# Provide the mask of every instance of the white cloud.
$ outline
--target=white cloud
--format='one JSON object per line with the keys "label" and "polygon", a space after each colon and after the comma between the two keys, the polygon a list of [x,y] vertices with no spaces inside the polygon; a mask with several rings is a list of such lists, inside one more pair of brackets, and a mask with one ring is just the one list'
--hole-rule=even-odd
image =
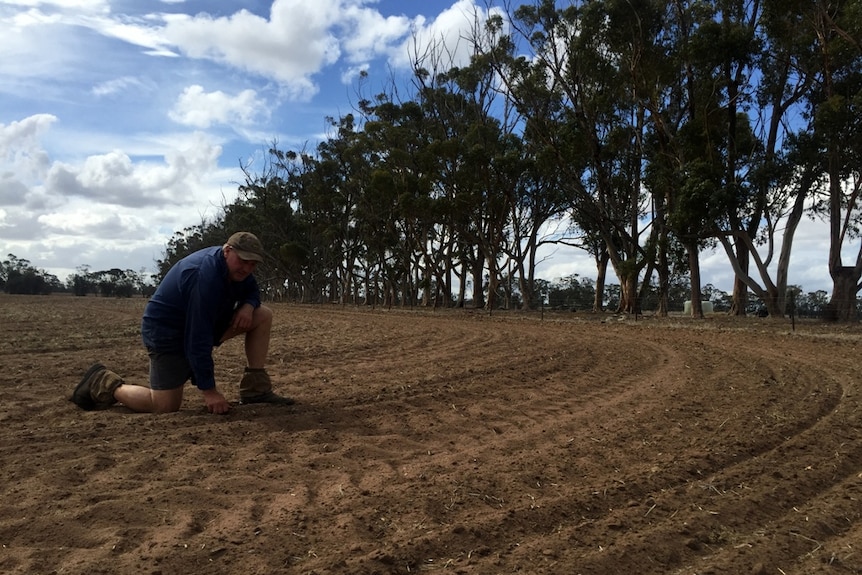
{"label": "white cloud", "polygon": [[381,55],[388,53],[392,46],[400,44],[409,33],[414,23],[408,18],[404,16],[392,16],[384,17],[379,11],[358,5],[351,5],[344,8],[341,13],[344,32],[343,46],[346,58],[353,63],[364,63]]}
{"label": "white cloud", "polygon": [[37,114],[18,121],[14,121],[8,124],[0,124],[0,173],[7,195],[11,189],[19,188],[39,179],[45,174],[50,162],[47,154],[41,147],[41,138],[57,120],[55,116],[48,114]]}
{"label": "white cloud", "polygon": [[[368,63],[381,56],[387,56],[392,66],[408,70],[414,58],[427,55],[430,49],[446,60],[439,64],[465,65],[471,54],[471,40],[489,13],[503,14],[500,10],[481,7],[472,0],[459,0],[430,22],[423,16],[383,15],[367,0],[274,0],[266,17],[241,9],[226,16],[213,16],[204,12],[194,15],[177,13],[111,14],[102,2],[28,2],[34,8],[17,14],[15,22],[10,28],[13,34],[28,26],[53,26],[43,34],[56,35],[63,25],[90,29],[101,35],[143,48],[146,54],[160,56],[186,56],[192,59],[213,61],[230,68],[277,81],[288,98],[295,101],[308,101],[319,92],[318,78],[328,68],[343,58],[350,68],[342,73],[342,81],[354,78],[357,70],[367,69]],[[97,93],[121,87],[105,82],[96,87]],[[32,46],[20,52],[34,52]]]}
{"label": "white cloud", "polygon": [[30,9],[25,12],[21,12],[14,15],[10,21],[14,28],[25,28],[31,26],[50,24],[61,22],[62,18],[61,14],[47,14],[37,9]]}
{"label": "white cloud", "polygon": [[[204,133],[164,136],[160,146],[151,140],[148,151],[162,150],[160,157],[136,158],[121,150],[89,155],[78,161],[55,161],[42,147],[41,140],[50,138],[55,117],[43,114],[0,126],[0,205],[1,251],[27,259],[63,279],[77,266],[86,263],[95,269],[152,267],[172,233],[216,214],[225,203],[233,200],[235,196],[226,197],[222,186],[238,179],[237,170],[217,166],[223,149]],[[29,170],[30,178],[26,185],[18,174],[29,165],[31,156],[41,158],[42,170]]]}
{"label": "white cloud", "polygon": [[175,57],[179,55],[170,46],[168,41],[164,36],[162,27],[148,23],[148,19],[137,19],[133,18],[128,21],[123,21],[110,17],[86,17],[79,19],[78,24],[88,27],[108,37],[117,39],[147,49],[145,53],[152,56],[160,56]]}
{"label": "white cloud", "polygon": [[111,96],[124,91],[130,88],[141,87],[142,83],[139,79],[133,76],[122,76],[122,77],[102,82],[94,86],[91,91],[97,97]]}
{"label": "white cloud", "polygon": [[[245,158],[274,138],[302,144],[319,138],[324,117],[338,114],[338,105],[326,88],[387,63],[385,59],[409,45],[410,30],[432,31],[428,37],[439,35],[446,18],[427,21],[421,16],[383,15],[376,0],[275,0],[269,3],[202,3],[212,14],[195,14],[180,0],[140,3],[103,0],[0,0],[0,163],[0,253],[14,253],[47,270],[57,270],[89,263],[95,269],[150,266],[174,232],[218,214],[222,206],[236,199],[236,183],[243,180],[236,158]],[[448,18],[472,10],[473,3],[461,1]],[[473,26],[472,18],[461,18],[455,38]],[[411,11],[432,9],[410,3]],[[283,102],[292,100],[289,109],[278,109]]]}
{"label": "white cloud", "polygon": [[0,124],[0,157],[15,156],[17,152],[31,149],[38,143],[39,139],[58,118],[50,114],[37,114],[18,121],[13,121],[8,124]]}
{"label": "white cloud", "polygon": [[[474,0],[458,0],[449,8],[441,12],[434,20],[429,22],[423,17],[418,17],[413,24],[412,34],[402,43],[390,49],[390,61],[395,67],[406,68],[412,67],[416,58],[424,59],[425,68],[432,69],[437,65],[446,70],[451,66],[463,66],[468,64],[473,51],[473,41],[481,41],[484,23],[490,15],[499,15],[505,19],[505,13],[497,8],[486,9],[476,4]],[[440,61],[434,62],[435,57]]]}
{"label": "white cloud", "polygon": [[81,236],[87,235],[98,230],[100,238],[114,238],[121,234],[126,237],[135,229],[144,229],[139,219],[110,210],[105,209],[95,210],[80,205],[80,207],[62,212],[54,212],[41,215],[37,217],[37,221],[43,225],[46,232],[50,233]]}
{"label": "white cloud", "polygon": [[[87,221],[77,213],[65,211],[64,206],[74,205],[76,198],[112,206],[133,209],[172,206],[196,205],[205,207],[219,200],[222,192],[212,179],[228,177],[227,173],[232,171],[219,168],[218,161],[222,152],[222,147],[203,133],[193,134],[183,139],[168,139],[161,147],[162,159],[134,159],[122,150],[90,155],[77,162],[53,161],[40,142],[57,119],[51,115],[35,115],[0,127],[0,205],[5,206],[4,221],[7,227],[26,227],[33,222],[52,223],[55,230],[58,217],[77,222]],[[183,147],[170,146],[182,141]]]}
{"label": "white cloud", "polygon": [[13,172],[0,173],[0,206],[10,206],[23,205],[27,196],[28,189],[26,185],[17,178]]}
{"label": "white cloud", "polygon": [[369,67],[367,63],[359,65],[355,66],[352,66],[343,71],[341,75],[341,84],[350,84],[356,80],[359,76],[368,71]]}
{"label": "white cloud", "polygon": [[215,124],[237,124],[241,126],[251,125],[257,117],[265,116],[267,111],[266,102],[257,98],[257,94],[254,90],[248,89],[242,91],[235,96],[228,95],[221,91],[207,92],[200,85],[194,85],[186,88],[180,96],[173,108],[169,113],[169,117],[176,122],[184,125],[202,129],[208,128]]}
{"label": "white cloud", "polygon": [[104,154],[87,157],[81,165],[72,165],[58,162],[52,165],[46,178],[45,187],[50,194],[67,197],[76,196],[104,203],[135,208],[164,205],[188,205],[194,202],[196,196],[188,192],[196,187],[195,178],[217,167],[217,160],[221,153],[221,148],[210,144],[201,138],[200,147],[166,153],[163,162],[133,162],[129,156],[117,150]]}
{"label": "white cloud", "polygon": [[193,58],[210,59],[232,67],[265,77],[274,78],[288,88],[292,98],[306,100],[318,91],[311,77],[323,68],[336,62],[341,54],[339,43],[330,30],[341,4],[333,0],[319,0],[312,2],[301,0],[274,0],[268,20],[244,9],[226,17],[213,17],[207,14],[167,18],[164,34],[183,54]]}
{"label": "white cloud", "polygon": [[0,4],[27,7],[38,7],[43,6],[54,7],[67,10],[71,10],[93,12],[109,12],[111,3],[107,0],[3,0]]}

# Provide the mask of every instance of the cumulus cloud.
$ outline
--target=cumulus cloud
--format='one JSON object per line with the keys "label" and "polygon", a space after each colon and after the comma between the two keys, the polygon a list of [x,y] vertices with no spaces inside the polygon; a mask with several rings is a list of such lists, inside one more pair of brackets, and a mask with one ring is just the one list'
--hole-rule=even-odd
{"label": "cumulus cloud", "polygon": [[341,4],[335,0],[319,0],[312,2],[301,0],[277,0],[273,3],[268,20],[244,9],[226,17],[213,17],[207,14],[174,16],[167,20],[163,34],[184,54],[193,58],[210,59],[235,68],[277,80],[290,89],[292,97],[302,100],[309,98],[318,91],[311,77],[324,67],[337,61],[341,53],[338,41],[330,30]]}
{"label": "cumulus cloud", "polygon": [[[57,119],[53,116],[42,114],[0,126],[0,205],[22,211],[5,211],[6,225],[23,218],[22,214],[47,216],[39,211],[54,209],[57,214],[63,212],[59,208],[77,198],[106,205],[134,208],[187,205],[212,199],[203,182],[221,171],[217,164],[223,148],[201,133],[187,139],[183,148],[167,148],[161,160],[134,159],[121,150],[87,156],[77,163],[53,160],[40,142]],[[66,214],[67,219],[85,221],[78,216]]]}
{"label": "cumulus cloud", "polygon": [[83,206],[71,210],[43,214],[37,217],[37,221],[42,225],[47,233],[77,236],[86,236],[110,239],[141,237],[142,233],[150,227],[139,217],[114,210],[96,210]]}
{"label": "cumulus cloud", "polygon": [[492,14],[505,15],[500,9],[485,9],[471,0],[459,0],[429,23],[425,17],[384,16],[366,1],[356,0],[274,0],[268,19],[243,9],[229,16],[213,17],[207,14],[192,16],[182,15],[166,17],[164,37],[182,53],[193,58],[210,59],[231,67],[276,80],[287,87],[292,98],[305,101],[319,91],[314,79],[316,74],[343,58],[351,67],[344,79],[355,71],[367,68],[367,62],[384,55],[394,67],[411,68],[414,59],[435,50],[452,60],[445,65],[465,65],[473,52],[471,42],[477,40],[485,20]]}
{"label": "cumulus cloud", "polygon": [[50,114],[37,114],[18,121],[14,121],[8,124],[0,124],[0,157],[6,157],[7,159],[21,151],[29,150],[38,144],[40,136],[45,133],[58,118]]}
{"label": "cumulus cloud", "polygon": [[20,206],[25,204],[28,190],[27,186],[16,177],[14,173],[10,172],[0,173],[0,206]]}
{"label": "cumulus cloud", "polygon": [[[103,2],[75,2],[71,0],[51,2],[33,0],[19,4],[34,7],[17,15],[18,20],[13,30],[25,25],[54,23],[89,28],[102,35],[144,48],[146,54],[162,56],[179,56],[216,62],[224,66],[277,81],[289,99],[306,102],[320,91],[315,78],[325,69],[341,60],[348,64],[349,72],[343,75],[346,80],[355,70],[365,69],[370,61],[385,55],[393,67],[410,68],[414,59],[435,51],[451,60],[443,65],[463,65],[469,61],[472,40],[489,14],[504,14],[498,9],[487,9],[476,4],[474,0],[459,0],[430,21],[423,16],[411,18],[401,15],[384,16],[370,0],[273,0],[268,15],[258,15],[244,8],[223,17],[209,14],[153,13],[115,15],[106,10]],[[116,87],[106,83],[101,89]]]}
{"label": "cumulus cloud", "polygon": [[39,114],[6,124],[0,124],[0,174],[5,192],[0,197],[0,202],[10,205],[6,202],[13,201],[12,193],[41,178],[45,173],[50,163],[48,156],[41,145],[41,138],[57,120],[55,116],[48,114]]}
{"label": "cumulus cloud", "polygon": [[180,124],[201,129],[205,129],[215,124],[237,124],[245,126],[253,123],[257,117],[265,115],[267,108],[266,103],[258,98],[255,90],[245,89],[234,97],[221,91],[205,92],[202,86],[194,85],[186,88],[179,97],[169,115],[172,120]]}
{"label": "cumulus cloud", "polygon": [[400,44],[410,32],[414,24],[412,20],[404,16],[392,16],[384,17],[378,10],[357,4],[344,7],[341,13],[341,27],[343,31],[343,45],[346,58],[353,63],[363,63],[368,61],[388,52],[394,44]]}
{"label": "cumulus cloud", "polygon": [[42,139],[50,139],[51,127],[58,120],[50,115],[36,115],[0,126],[0,224],[3,253],[12,253],[62,276],[72,267],[85,263],[98,267],[125,267],[124,261],[134,258],[136,270],[144,261],[147,265],[160,255],[160,248],[174,231],[190,224],[190,210],[192,220],[211,209],[215,212],[224,200],[220,186],[236,177],[234,171],[217,166],[223,149],[210,137],[201,133],[163,140],[161,156],[134,157],[120,149],[87,156],[79,160],[58,161],[43,148]]}
{"label": "cumulus cloud", "polygon": [[65,197],[76,196],[102,203],[137,208],[168,205],[186,205],[194,202],[195,197],[187,192],[195,187],[195,178],[202,172],[216,169],[217,160],[221,153],[221,147],[202,142],[201,147],[167,154],[163,163],[135,162],[123,152],[117,151],[87,157],[81,165],[74,165],[58,162],[52,165],[46,178],[45,187],[49,193]]}
{"label": "cumulus cloud", "polygon": [[393,66],[403,68],[413,67],[414,61],[434,57],[443,59],[438,63],[445,68],[452,66],[463,66],[469,63],[473,50],[473,42],[483,42],[484,23],[490,16],[495,15],[505,18],[505,12],[497,8],[486,9],[476,4],[475,0],[458,0],[449,8],[443,11],[434,19],[430,21],[423,17],[418,17],[413,23],[409,37],[399,44],[389,48],[390,61]]}

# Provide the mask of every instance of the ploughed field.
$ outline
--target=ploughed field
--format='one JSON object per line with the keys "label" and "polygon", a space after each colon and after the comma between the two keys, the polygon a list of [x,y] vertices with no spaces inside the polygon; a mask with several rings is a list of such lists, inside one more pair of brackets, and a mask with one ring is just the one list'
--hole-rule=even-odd
{"label": "ploughed field", "polygon": [[[703,320],[616,317],[612,315],[374,309],[274,304],[275,324],[268,368],[279,391],[295,397],[295,407],[237,406],[225,417],[206,414],[199,391],[188,385],[182,411],[164,415],[133,414],[121,406],[99,412],[82,412],[66,399],[86,368],[98,359],[133,383],[146,383],[148,362],[138,334],[144,299],[0,296],[0,573],[272,574],[384,574],[428,572],[479,574],[767,574],[862,573],[862,328],[858,325],[829,325],[715,315]],[[215,352],[221,390],[234,402],[243,365],[242,341],[231,341]]]}

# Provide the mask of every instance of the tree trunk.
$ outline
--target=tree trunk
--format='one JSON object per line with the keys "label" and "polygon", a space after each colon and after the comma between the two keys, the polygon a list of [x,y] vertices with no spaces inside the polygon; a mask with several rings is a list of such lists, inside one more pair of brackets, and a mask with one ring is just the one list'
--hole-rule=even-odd
{"label": "tree trunk", "polygon": [[484,257],[480,250],[478,250],[472,267],[473,295],[473,307],[476,309],[482,309],[485,307],[484,284],[483,278],[484,264]]}
{"label": "tree trunk", "polygon": [[[747,313],[749,290],[742,276],[735,274],[733,285],[732,302],[730,315],[737,316],[745,316]],[[750,256],[747,247],[743,242],[737,242],[735,251],[738,263],[745,276],[749,276]]]}
{"label": "tree trunk", "polygon": [[824,319],[828,321],[852,321],[857,318],[856,305],[856,296],[860,275],[856,268],[844,266],[832,271],[833,283],[833,289],[830,301],[827,305],[824,314]]}
{"label": "tree trunk", "polygon": [[699,263],[699,251],[696,243],[686,244],[689,259],[691,288],[691,317],[697,319],[703,319],[704,316],[701,301],[701,277]]}
{"label": "tree trunk", "polygon": [[620,300],[619,311],[623,313],[640,313],[640,308],[637,295],[638,295],[637,284],[638,274],[633,272],[627,274],[620,279]]}
{"label": "tree trunk", "polygon": [[603,304],[605,287],[607,275],[607,269],[609,260],[609,256],[606,250],[603,250],[596,260],[597,264],[597,276],[595,288],[595,293],[592,312],[597,313],[603,312],[604,308]]}

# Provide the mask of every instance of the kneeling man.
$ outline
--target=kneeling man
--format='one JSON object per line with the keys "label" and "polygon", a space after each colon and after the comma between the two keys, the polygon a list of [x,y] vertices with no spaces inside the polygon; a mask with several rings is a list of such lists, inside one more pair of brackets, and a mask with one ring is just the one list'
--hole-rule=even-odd
{"label": "kneeling man", "polygon": [[190,380],[201,391],[208,411],[215,414],[226,414],[230,409],[230,404],[215,386],[213,349],[225,341],[244,334],[247,365],[240,383],[240,403],[294,404],[293,400],[274,393],[265,367],[273,318],[272,309],[261,305],[259,288],[253,273],[258,262],[263,261],[264,250],[258,238],[250,232],[236,232],[224,245],[202,249],[183,258],[170,269],[146,306],[142,321],[142,337],[149,354],[149,388],[128,384],[117,374],[98,362],[88,370],[69,399],[84,410],[104,409],[119,401],[134,411],[155,413],[178,411],[182,402],[184,384]]}

